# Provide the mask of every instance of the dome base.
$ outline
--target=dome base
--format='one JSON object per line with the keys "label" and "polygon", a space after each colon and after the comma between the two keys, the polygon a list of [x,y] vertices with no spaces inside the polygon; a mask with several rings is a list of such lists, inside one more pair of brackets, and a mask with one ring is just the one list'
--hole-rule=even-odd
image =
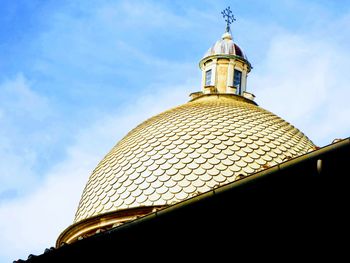
{"label": "dome base", "polygon": [[160,210],[166,206],[148,206],[146,207],[142,207],[132,208],[106,213],[80,221],[70,226],[61,233],[56,242],[56,246],[57,248],[66,244],[69,244],[74,242],[105,231],[136,219],[144,216],[151,213]]}
{"label": "dome base", "polygon": [[230,93],[214,93],[216,92],[208,93],[198,92],[194,92],[189,95],[191,99],[190,98],[190,102],[211,97],[223,99],[228,99],[245,102],[248,103],[258,106],[258,104],[252,100],[255,96],[252,94],[251,93],[251,97],[248,98],[247,96],[242,96]]}

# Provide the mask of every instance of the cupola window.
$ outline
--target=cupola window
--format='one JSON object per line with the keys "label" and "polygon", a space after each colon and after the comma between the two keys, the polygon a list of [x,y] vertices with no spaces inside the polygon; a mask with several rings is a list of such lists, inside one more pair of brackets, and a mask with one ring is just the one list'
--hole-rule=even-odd
{"label": "cupola window", "polygon": [[241,86],[242,72],[236,69],[234,71],[234,75],[233,86],[237,88],[237,94],[241,95]]}
{"label": "cupola window", "polygon": [[211,70],[207,70],[205,76],[205,86],[210,86],[211,84],[212,70],[210,69]]}

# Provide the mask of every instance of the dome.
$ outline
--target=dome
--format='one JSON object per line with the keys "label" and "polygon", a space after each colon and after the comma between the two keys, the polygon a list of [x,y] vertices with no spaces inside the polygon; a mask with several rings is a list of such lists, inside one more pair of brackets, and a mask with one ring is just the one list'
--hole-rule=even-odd
{"label": "dome", "polygon": [[232,40],[232,37],[230,33],[227,32],[223,34],[221,39],[216,42],[211,48],[210,47],[206,53],[205,52],[204,58],[207,57],[215,55],[229,55],[236,56],[243,59],[248,61],[247,57],[246,56],[243,52],[241,48]]}
{"label": "dome", "polygon": [[315,146],[304,134],[287,122],[270,112],[258,106],[253,100],[255,96],[246,91],[247,76],[252,67],[243,52],[233,41],[230,32],[229,23],[233,18],[227,10],[226,32],[205,55],[199,63],[202,74],[201,91],[192,93],[190,102],[184,104],[161,113],[145,121],[132,130],[112,148],[91,174],[85,187],[75,216],[74,223],[62,232],[57,241],[57,247],[67,243],[71,243],[136,219],[163,208],[191,198],[283,162],[291,158],[299,156],[313,150]]}
{"label": "dome", "polygon": [[259,107],[255,103],[240,96],[224,94],[207,94],[199,97],[187,103],[164,112],[147,120],[128,133],[121,141],[117,143],[98,165],[90,177],[83,192],[75,218],[74,223],[107,213],[141,207],[167,206],[187,199],[238,179],[282,162],[290,158],[305,154],[315,146],[304,134],[287,122],[270,112]]}

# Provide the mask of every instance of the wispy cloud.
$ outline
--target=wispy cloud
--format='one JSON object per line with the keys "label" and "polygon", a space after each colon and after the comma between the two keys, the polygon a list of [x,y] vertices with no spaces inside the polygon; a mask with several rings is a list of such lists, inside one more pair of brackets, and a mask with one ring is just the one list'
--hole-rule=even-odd
{"label": "wispy cloud", "polygon": [[44,96],[40,95],[31,88],[31,84],[21,73],[14,77],[0,84],[0,91],[1,89],[0,97],[2,112],[6,112],[6,115],[11,115],[8,117],[12,117],[14,115],[22,115],[32,119],[39,120],[44,118],[49,115],[50,109],[48,101]]}
{"label": "wispy cloud", "polygon": [[[0,200],[6,198],[12,198],[18,195],[26,192],[33,187],[39,178],[36,177],[33,170],[37,160],[38,151],[33,150],[34,146],[39,150],[45,143],[45,137],[40,131],[42,124],[52,113],[50,108],[48,99],[33,90],[30,83],[21,73],[16,76],[0,84],[0,127],[0,157],[1,161],[0,170]],[[38,138],[39,134],[44,137]]]}
{"label": "wispy cloud", "polygon": [[41,254],[46,247],[53,246],[59,234],[73,222],[74,213],[77,207],[81,194],[89,175],[97,164],[119,139],[138,124],[148,118],[168,108],[185,102],[184,95],[191,88],[188,84],[180,87],[167,87],[175,92],[170,93],[165,90],[159,90],[154,94],[141,96],[135,100],[134,104],[122,109],[119,113],[109,114],[94,122],[90,126],[75,132],[75,143],[66,149],[67,153],[65,160],[57,164],[49,170],[35,191],[25,197],[16,199],[6,203],[0,204],[0,215],[7,215],[0,217],[0,231],[2,235],[0,246],[8,248],[0,251],[0,258],[15,259],[20,257],[25,258],[31,253]]}
{"label": "wispy cloud", "polygon": [[[347,138],[350,133],[350,123],[346,117],[350,112],[350,106],[346,101],[350,94],[350,90],[346,87],[350,81],[350,75],[346,73],[350,67],[350,51],[342,45],[344,39],[350,40],[350,32],[343,30],[344,23],[348,23],[347,29],[350,25],[348,20],[341,17],[330,24],[326,33],[324,28],[314,29],[312,34],[286,32],[280,32],[272,37],[264,57],[251,73],[250,86],[257,97],[258,102],[264,107],[289,121],[311,138],[317,144],[321,146],[331,143],[334,138]],[[342,32],[341,36],[332,39],[333,32]]]}

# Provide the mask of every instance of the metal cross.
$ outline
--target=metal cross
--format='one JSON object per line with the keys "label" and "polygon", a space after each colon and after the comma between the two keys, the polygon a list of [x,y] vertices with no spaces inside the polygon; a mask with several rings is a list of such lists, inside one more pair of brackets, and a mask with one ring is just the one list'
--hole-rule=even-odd
{"label": "metal cross", "polygon": [[236,20],[233,15],[231,9],[230,11],[230,7],[228,7],[221,12],[221,13],[226,22],[226,32],[229,32],[230,30],[230,24],[234,22],[232,21],[236,21]]}

